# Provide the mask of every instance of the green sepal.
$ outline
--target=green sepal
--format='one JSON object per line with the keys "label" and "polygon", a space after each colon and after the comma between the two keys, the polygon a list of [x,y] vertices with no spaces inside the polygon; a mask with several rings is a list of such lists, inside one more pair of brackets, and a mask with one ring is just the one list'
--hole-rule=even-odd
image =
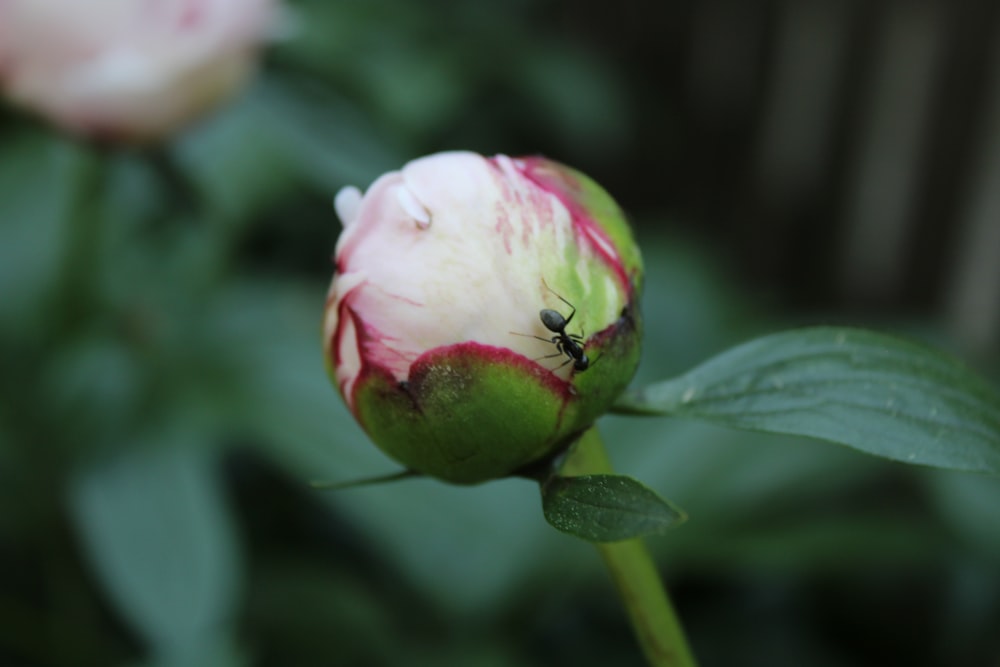
{"label": "green sepal", "polygon": [[581,426],[588,426],[605,412],[625,390],[632,379],[638,366],[641,352],[641,318],[637,303],[626,308],[612,325],[589,339],[585,349],[591,364],[586,371],[574,373],[572,380],[574,389],[578,398]]}
{"label": "green sepal", "polygon": [[508,475],[521,467],[550,453],[565,435],[564,430],[575,415],[566,401],[570,386],[534,362],[508,350],[469,342],[428,351],[413,364],[408,382],[400,383],[379,368],[366,369],[358,380],[354,395],[355,414],[372,439],[382,450],[411,469],[452,482],[470,484]]}
{"label": "green sepal", "polygon": [[413,363],[408,382],[399,382],[388,372],[374,365],[364,369],[356,382],[351,402],[357,419],[378,447],[411,470],[456,483],[471,484],[519,473],[520,469],[555,455],[603,414],[628,385],[638,365],[640,349],[639,313],[629,306],[613,324],[587,340],[586,351],[592,362],[587,370],[574,372],[570,381],[563,380],[547,368],[508,349],[472,343],[463,343],[430,350]]}

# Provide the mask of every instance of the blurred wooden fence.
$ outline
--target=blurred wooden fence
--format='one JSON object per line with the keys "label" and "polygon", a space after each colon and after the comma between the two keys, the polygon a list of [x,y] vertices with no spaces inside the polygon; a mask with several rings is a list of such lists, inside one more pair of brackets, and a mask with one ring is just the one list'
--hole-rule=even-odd
{"label": "blurred wooden fence", "polygon": [[756,274],[800,288],[803,301],[818,297],[819,302],[940,317],[969,352],[997,353],[1000,341],[1000,2],[993,0],[690,0],[665,4],[636,2],[610,9],[590,3],[607,38],[633,41],[631,56],[653,60],[665,106],[675,105],[682,137],[673,142],[683,153],[670,178],[677,183],[671,196],[692,197],[695,219],[720,226],[719,237],[730,241]]}
{"label": "blurred wooden fence", "polygon": [[[841,0],[792,0],[762,5],[768,12],[763,35],[737,41],[766,50],[763,94],[759,98],[745,189],[756,227],[772,226],[764,242],[786,234],[798,242],[835,243],[828,263],[816,252],[817,265],[833,271],[835,289],[851,300],[873,304],[902,301],[936,308],[963,343],[983,351],[1000,341],[1000,11],[1000,4],[940,1],[845,2]],[[726,32],[754,25],[741,19],[748,10],[740,0],[710,0],[695,4],[693,43],[699,50],[717,48],[736,63],[752,54],[732,52]],[[696,96],[719,94],[710,89],[724,82],[707,77],[697,54],[691,60]],[[813,234],[792,229],[788,226],[813,227]],[[836,230],[833,238],[823,228]]]}

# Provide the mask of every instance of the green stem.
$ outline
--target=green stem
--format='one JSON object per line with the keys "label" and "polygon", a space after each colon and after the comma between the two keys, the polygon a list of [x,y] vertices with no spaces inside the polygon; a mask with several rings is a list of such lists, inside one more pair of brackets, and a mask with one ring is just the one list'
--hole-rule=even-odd
{"label": "green stem", "polygon": [[[684,632],[649,552],[641,538],[612,543],[600,543],[596,545],[614,581],[625,606],[638,641],[649,664],[654,667],[695,667],[696,663],[687,643]],[[596,427],[591,427],[570,452],[559,474],[569,476],[592,474],[610,474],[614,472]]]}
{"label": "green stem", "polygon": [[93,151],[83,150],[76,158],[71,209],[72,222],[64,249],[65,255],[61,263],[54,297],[56,301],[53,310],[57,324],[51,328],[56,336],[74,336],[93,314],[97,308],[101,245],[103,241],[107,171],[106,156]]}

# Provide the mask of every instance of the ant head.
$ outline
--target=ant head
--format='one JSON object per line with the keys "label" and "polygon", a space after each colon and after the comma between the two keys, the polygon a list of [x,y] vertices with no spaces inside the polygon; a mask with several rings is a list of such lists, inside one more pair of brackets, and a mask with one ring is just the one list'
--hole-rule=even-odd
{"label": "ant head", "polygon": [[555,333],[561,333],[564,329],[566,325],[566,320],[559,312],[551,309],[544,309],[540,311],[539,315],[542,322],[547,329]]}
{"label": "ant head", "polygon": [[589,359],[585,353],[581,353],[580,357],[574,361],[574,367],[575,371],[585,371],[590,367],[590,363]]}

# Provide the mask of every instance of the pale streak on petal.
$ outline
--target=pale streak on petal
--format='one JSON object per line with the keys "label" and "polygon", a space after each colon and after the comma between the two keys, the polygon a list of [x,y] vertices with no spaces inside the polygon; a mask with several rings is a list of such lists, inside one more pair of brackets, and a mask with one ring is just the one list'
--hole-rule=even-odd
{"label": "pale streak on petal", "polygon": [[407,215],[415,220],[418,228],[423,229],[429,228],[431,223],[431,217],[430,213],[417,199],[411,190],[404,186],[397,189],[396,193],[398,202]]}
{"label": "pale streak on petal", "polygon": [[362,199],[362,194],[359,188],[352,186],[345,186],[336,195],[334,201],[334,207],[337,215],[344,227],[347,227],[356,220]]}
{"label": "pale streak on petal", "polygon": [[[604,285],[606,293],[612,294],[617,292],[621,287],[616,279],[611,275],[606,275],[604,278]],[[609,299],[608,308],[608,312],[604,313],[604,317],[608,318],[610,321],[614,321],[619,317],[619,313],[613,306],[611,301]]]}
{"label": "pale streak on petal", "polygon": [[505,154],[497,154],[494,158],[497,164],[505,174],[507,177],[514,179],[520,179],[520,175],[518,171],[515,161]]}
{"label": "pale streak on petal", "polygon": [[618,254],[615,247],[604,237],[602,235],[595,233],[588,233],[589,239],[607,256],[616,260],[618,259]]}

